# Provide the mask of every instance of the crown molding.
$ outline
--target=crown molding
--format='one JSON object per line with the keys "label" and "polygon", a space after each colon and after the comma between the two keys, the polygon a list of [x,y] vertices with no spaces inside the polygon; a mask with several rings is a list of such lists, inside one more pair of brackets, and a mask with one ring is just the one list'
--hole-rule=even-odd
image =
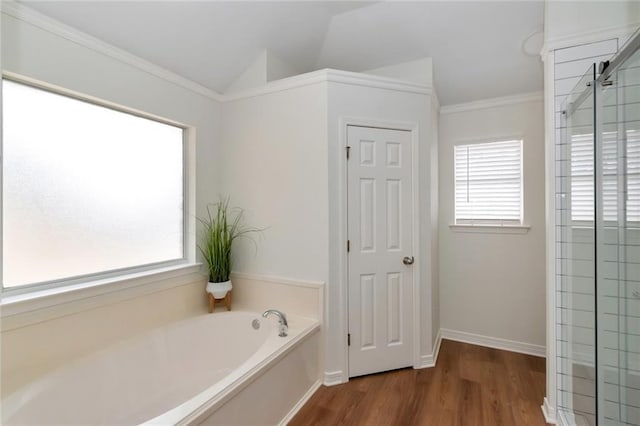
{"label": "crown molding", "polygon": [[327,81],[331,82],[375,88],[425,95],[431,95],[433,91],[432,87],[425,85],[392,78],[353,72],[330,69],[326,69],[327,75]]}
{"label": "crown molding", "polygon": [[550,51],[597,42],[614,38],[620,38],[621,44],[627,40],[622,38],[632,35],[640,26],[639,22],[617,26],[609,27],[554,38],[546,40],[541,50],[540,55],[544,61]]}
{"label": "crown molding", "polygon": [[0,0],[0,12],[80,45],[87,48],[110,57],[122,63],[132,66],[185,89],[213,100],[220,101],[222,97],[219,93],[173,72],[159,66],[83,32],[60,22],[28,7],[13,1]]}
{"label": "crown molding", "polygon": [[223,94],[220,100],[223,102],[228,102],[250,98],[278,92],[301,87],[322,83],[327,81],[326,70],[320,70],[273,81],[259,86],[234,92]]}
{"label": "crown molding", "polygon": [[440,109],[440,115],[464,112],[511,105],[532,102],[544,101],[543,92],[533,92],[531,93],[527,93],[508,96],[504,97],[494,98],[458,104],[443,106]]}
{"label": "crown molding", "polygon": [[344,71],[332,69],[324,69],[302,74],[274,81],[261,86],[233,93],[222,95],[221,102],[227,102],[240,100],[315,84],[328,82],[382,89],[425,95],[430,95],[434,92],[431,87],[419,84],[391,78],[377,76],[368,74]]}

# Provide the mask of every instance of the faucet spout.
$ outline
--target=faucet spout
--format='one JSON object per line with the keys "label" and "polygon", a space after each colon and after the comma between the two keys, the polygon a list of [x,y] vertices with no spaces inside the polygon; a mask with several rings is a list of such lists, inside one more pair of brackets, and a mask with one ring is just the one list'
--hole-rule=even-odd
{"label": "faucet spout", "polygon": [[288,330],[288,324],[286,316],[283,312],[274,309],[270,309],[265,311],[262,315],[265,319],[271,315],[274,315],[278,317],[279,323],[279,337],[286,337]]}

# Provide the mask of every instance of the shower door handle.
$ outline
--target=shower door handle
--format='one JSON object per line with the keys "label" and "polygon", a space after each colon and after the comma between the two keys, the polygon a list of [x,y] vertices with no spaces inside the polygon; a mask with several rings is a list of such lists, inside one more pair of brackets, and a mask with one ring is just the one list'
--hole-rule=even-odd
{"label": "shower door handle", "polygon": [[414,258],[413,256],[409,257],[407,256],[403,258],[403,263],[406,265],[412,265],[414,262]]}

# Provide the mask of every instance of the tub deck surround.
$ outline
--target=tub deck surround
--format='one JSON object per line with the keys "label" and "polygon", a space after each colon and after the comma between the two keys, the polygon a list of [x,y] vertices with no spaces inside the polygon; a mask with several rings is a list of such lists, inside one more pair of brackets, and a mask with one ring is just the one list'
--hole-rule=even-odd
{"label": "tub deck surround", "polygon": [[295,315],[317,319],[323,323],[325,282],[321,281],[313,281],[238,272],[234,272],[231,277],[234,287],[233,308],[239,310],[261,312],[274,307],[288,315]]}
{"label": "tub deck surround", "polygon": [[[278,362],[319,331],[319,321],[293,315],[289,317],[289,337],[278,337],[278,323],[275,318],[263,319],[259,313],[233,311],[213,315],[205,314],[166,326],[127,340],[90,355],[46,375],[3,399],[2,404],[2,424],[141,424],[178,424],[201,420],[211,415]],[[261,327],[255,331],[251,324],[254,319],[259,319]],[[313,382],[319,378],[319,370],[316,365],[314,378],[308,378]]]}

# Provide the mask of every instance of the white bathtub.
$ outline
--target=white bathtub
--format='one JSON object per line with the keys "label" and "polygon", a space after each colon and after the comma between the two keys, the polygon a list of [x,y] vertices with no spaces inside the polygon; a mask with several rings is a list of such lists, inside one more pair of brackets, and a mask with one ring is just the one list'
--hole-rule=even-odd
{"label": "white bathtub", "polygon": [[[278,424],[304,395],[316,388],[319,376],[318,353],[318,321],[305,318],[289,316],[289,337],[279,338],[277,318],[262,319],[259,314],[246,312],[226,312],[204,315],[176,323],[123,342],[74,362],[41,378],[2,400],[2,424],[37,425],[50,424],[81,425],[172,424]],[[252,321],[257,318],[262,326],[256,331],[252,326]]]}

